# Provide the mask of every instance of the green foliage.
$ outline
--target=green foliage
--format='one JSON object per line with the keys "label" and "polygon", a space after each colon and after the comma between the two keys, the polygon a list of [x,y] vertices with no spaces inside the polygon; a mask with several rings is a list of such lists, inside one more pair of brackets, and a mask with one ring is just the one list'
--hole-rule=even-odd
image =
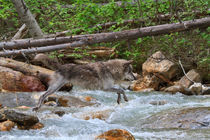
{"label": "green foliage", "polygon": [[[173,23],[186,20],[191,20],[197,18],[201,18],[206,16],[201,14],[199,17],[193,11],[198,10],[202,13],[209,13],[208,9],[209,7],[209,1],[205,0],[163,0],[159,1],[151,0],[139,0],[139,4],[132,1],[134,0],[123,0],[123,6],[118,6],[115,4],[116,0],[74,0],[69,1],[67,0],[25,0],[26,4],[33,14],[37,14],[37,20],[43,32],[47,34],[53,33],[66,30],[70,30],[71,31],[70,35],[79,34],[87,34],[101,32],[114,32],[134,28],[169,23]],[[97,46],[105,46],[115,48],[118,56],[122,58],[135,60],[136,68],[138,70],[140,69],[139,64],[143,63],[147,57],[157,50],[161,50],[167,54],[171,59],[178,60],[178,58],[182,58],[188,62],[195,61],[199,67],[203,67],[210,69],[209,63],[210,59],[208,46],[210,45],[210,28],[203,30],[196,30],[183,33],[171,33],[171,34],[153,37],[144,37],[136,40],[115,42],[113,43],[106,43],[94,44]],[[4,0],[0,0],[0,20],[8,22],[12,25],[8,27],[7,24],[2,24],[1,28],[1,34],[13,31],[13,32],[22,25],[11,1]],[[145,24],[136,23],[119,26],[124,20],[131,19],[137,19],[141,18],[145,20]],[[106,23],[108,22],[117,22],[117,25],[114,25],[105,29],[98,27],[94,25]],[[161,21],[156,16],[160,14],[170,14],[174,15],[169,20]],[[88,55],[86,51],[82,49],[83,55],[79,54],[75,52],[71,57],[81,58]],[[55,52],[51,54],[52,57],[56,56],[63,57],[65,54],[58,54]],[[180,19],[175,16],[177,12],[179,15]],[[108,3],[101,6],[100,3]],[[96,58],[95,54],[90,57]],[[70,5],[73,8],[69,8]]]}

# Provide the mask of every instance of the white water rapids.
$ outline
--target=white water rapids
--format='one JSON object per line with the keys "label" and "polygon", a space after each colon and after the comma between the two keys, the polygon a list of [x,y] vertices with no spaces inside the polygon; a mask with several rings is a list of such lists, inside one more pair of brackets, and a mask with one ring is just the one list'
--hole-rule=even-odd
{"label": "white water rapids", "polygon": [[[192,130],[188,129],[164,129],[158,130],[145,129],[141,128],[141,125],[145,119],[152,115],[164,110],[171,110],[179,108],[192,107],[210,107],[210,96],[186,96],[178,93],[174,95],[163,93],[158,92],[144,93],[133,92],[127,91],[126,94],[129,100],[129,102],[122,101],[120,105],[116,104],[117,94],[107,92],[99,91],[83,91],[77,90],[70,95],[78,97],[82,96],[90,96],[95,98],[100,105],[95,106],[91,106],[79,108],[71,107],[73,108],[59,107],[67,112],[64,116],[60,117],[58,115],[50,113],[51,112],[47,110],[36,114],[39,118],[41,123],[43,123],[45,127],[39,130],[19,130],[15,128],[8,132],[0,132],[0,140],[94,140],[95,137],[100,134],[111,129],[125,129],[132,133],[136,139],[136,140],[147,139],[210,139],[210,133],[209,129],[196,129]],[[95,119],[84,120],[83,115],[96,111],[106,111],[110,113],[105,120]],[[164,101],[167,103],[163,105],[153,105],[149,103],[152,101]],[[58,92],[57,94],[65,95],[69,94],[68,92]],[[34,114],[33,112],[30,113]]]}

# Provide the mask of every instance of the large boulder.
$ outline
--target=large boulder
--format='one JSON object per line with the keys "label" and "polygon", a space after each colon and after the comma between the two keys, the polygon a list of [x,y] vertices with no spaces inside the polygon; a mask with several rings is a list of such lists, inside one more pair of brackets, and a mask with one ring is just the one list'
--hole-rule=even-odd
{"label": "large boulder", "polygon": [[97,140],[105,139],[106,140],[135,140],[134,136],[132,134],[126,130],[120,129],[112,129],[114,130],[110,130],[106,132],[104,132],[104,133],[100,135],[95,138]]}
{"label": "large boulder", "polygon": [[151,75],[145,75],[143,78],[139,79],[130,86],[130,89],[134,91],[142,91],[142,92],[146,90],[147,92],[149,88],[149,91],[156,90],[160,89],[159,88],[159,85],[161,81],[159,78],[154,75],[150,74]]}
{"label": "large boulder", "polygon": [[176,109],[171,110],[167,110],[156,114],[146,119],[143,123],[139,124],[141,128],[158,129],[172,129],[176,128],[191,129],[210,129],[210,107],[196,107],[194,108]]}
{"label": "large boulder", "polygon": [[[193,69],[191,70],[186,74],[189,78],[195,82],[201,83],[201,77],[199,73],[195,71],[197,70]],[[182,85],[183,87],[188,88],[194,83],[189,80],[188,79],[186,76],[184,76],[179,80],[178,84]]]}
{"label": "large boulder", "polygon": [[158,73],[165,77],[167,79],[171,79],[176,76],[177,70],[178,68],[176,64],[166,59],[166,57],[162,54],[163,53],[159,51],[155,53],[144,62],[142,66],[143,75],[147,75],[149,73]]}
{"label": "large boulder", "polygon": [[15,71],[9,68],[3,67],[0,66],[0,89],[3,89],[7,91],[11,91],[18,92],[18,91],[25,92],[39,91],[43,91],[47,89],[45,87],[38,78],[31,76],[27,76],[21,73],[22,72]]}

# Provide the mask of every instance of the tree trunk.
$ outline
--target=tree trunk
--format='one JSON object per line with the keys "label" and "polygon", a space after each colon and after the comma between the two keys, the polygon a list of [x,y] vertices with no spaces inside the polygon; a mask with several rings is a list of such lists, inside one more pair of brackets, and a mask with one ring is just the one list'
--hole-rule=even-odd
{"label": "tree trunk", "polygon": [[[116,32],[102,33],[99,34],[83,35],[72,37],[71,41],[76,39],[79,41],[75,41],[71,43],[62,44],[56,45],[52,45],[43,47],[26,49],[9,51],[9,50],[4,51],[0,52],[0,56],[20,55],[24,53],[29,54],[37,52],[48,52],[57,50],[66,49],[72,47],[77,47],[85,45],[90,45],[98,43],[107,42],[111,42],[130,39],[136,39],[140,37],[151,36],[153,36],[165,34],[169,34],[173,32],[179,32],[197,28],[209,27],[210,25],[210,16],[206,18],[189,21],[186,21],[182,23],[167,24],[155,26],[141,28]],[[57,40],[57,39],[58,38],[54,39]],[[29,44],[30,46],[30,41]]]}
{"label": "tree trunk", "polygon": [[32,15],[30,11],[27,7],[24,1],[25,0],[12,0],[13,3],[18,13],[21,18],[22,22],[25,23],[29,30],[30,35],[34,38],[42,38],[43,36],[43,34],[40,28],[33,15]]}

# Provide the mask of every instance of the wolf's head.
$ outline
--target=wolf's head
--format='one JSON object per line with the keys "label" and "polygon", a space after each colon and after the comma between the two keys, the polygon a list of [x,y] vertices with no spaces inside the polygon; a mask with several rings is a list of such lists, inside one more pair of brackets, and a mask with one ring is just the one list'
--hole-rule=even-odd
{"label": "wolf's head", "polygon": [[124,70],[123,69],[124,75],[124,80],[130,80],[128,81],[136,80],[136,78],[133,74],[133,68],[131,64],[133,61],[134,60],[130,60],[130,61],[125,62],[123,66]]}
{"label": "wolf's head", "polygon": [[134,76],[132,71],[133,69],[131,64],[133,61],[131,60],[127,61],[129,60],[119,59],[113,59],[115,60],[111,60],[107,61],[107,64],[108,68],[112,74],[113,78],[116,80],[127,80],[131,81],[136,79],[135,76]]}

